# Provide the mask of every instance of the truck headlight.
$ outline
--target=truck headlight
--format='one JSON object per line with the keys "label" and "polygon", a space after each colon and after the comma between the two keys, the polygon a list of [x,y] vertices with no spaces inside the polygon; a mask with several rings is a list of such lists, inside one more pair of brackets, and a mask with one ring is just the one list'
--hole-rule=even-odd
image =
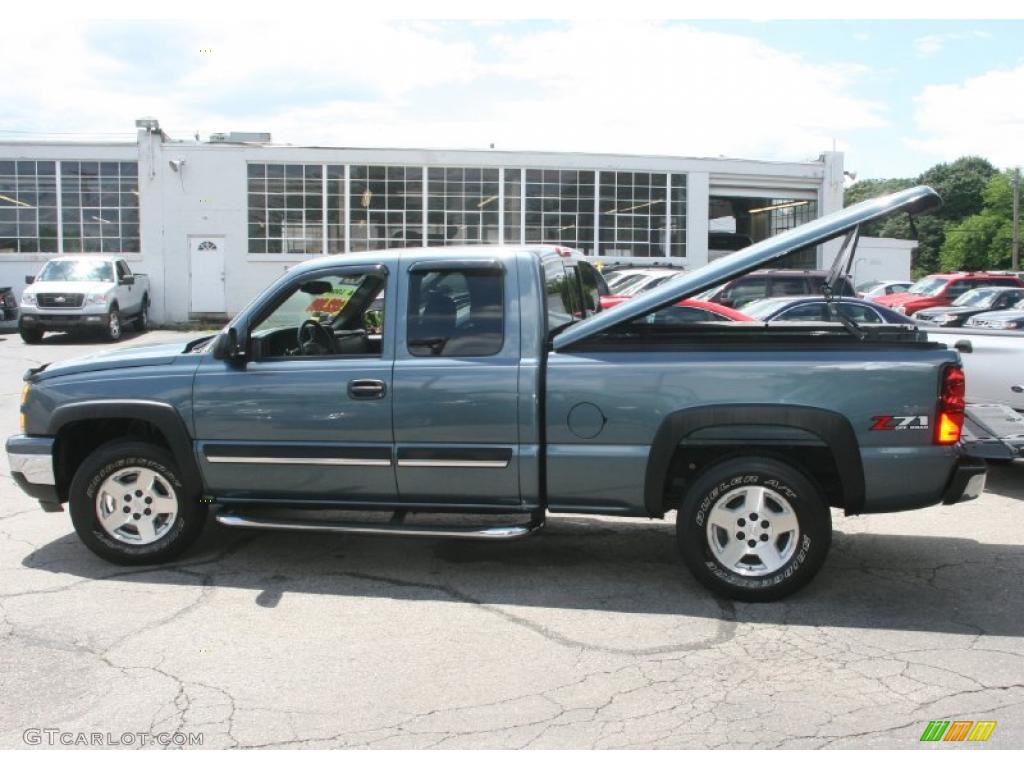
{"label": "truck headlight", "polygon": [[94,305],[104,305],[108,302],[109,296],[109,292],[104,292],[102,293],[90,293],[85,296],[85,304]]}
{"label": "truck headlight", "polygon": [[33,307],[37,306],[36,295],[33,293],[26,292],[22,294],[21,300],[21,304],[25,306],[29,306]]}

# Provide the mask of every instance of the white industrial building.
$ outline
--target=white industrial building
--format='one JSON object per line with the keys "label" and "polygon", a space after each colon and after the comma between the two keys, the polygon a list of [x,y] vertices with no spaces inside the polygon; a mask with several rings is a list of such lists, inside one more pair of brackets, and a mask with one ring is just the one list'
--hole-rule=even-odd
{"label": "white industrial building", "polygon": [[[152,318],[159,323],[233,314],[272,279],[297,262],[320,255],[407,245],[552,242],[579,248],[601,262],[675,263],[693,269],[724,253],[842,207],[843,155],[831,151],[810,162],[771,162],[718,158],[465,150],[338,148],[274,144],[268,134],[218,134],[206,141],[174,140],[163,133],[155,119],[137,120],[137,142],[0,142],[0,285],[24,286],[24,278],[56,254],[91,252],[124,254],[135,271],[148,273],[153,287]],[[832,246],[793,256],[789,265],[811,268],[830,260]]]}

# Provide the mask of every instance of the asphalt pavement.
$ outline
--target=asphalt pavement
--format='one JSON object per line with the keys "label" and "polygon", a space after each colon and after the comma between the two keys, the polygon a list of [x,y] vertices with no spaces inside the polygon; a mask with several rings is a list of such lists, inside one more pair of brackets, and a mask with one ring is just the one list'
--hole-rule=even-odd
{"label": "asphalt pavement", "polygon": [[[992,468],[984,497],[963,505],[849,519],[835,512],[833,549],[823,570],[806,590],[780,603],[749,605],[715,599],[691,578],[676,553],[671,522],[553,516],[543,534],[517,542],[453,542],[227,530],[210,521],[199,542],[177,564],[130,569],[103,562],[78,542],[66,513],[44,513],[13,484],[5,460],[0,464],[0,747],[83,745],[96,737],[124,745],[201,739],[203,747],[802,747],[973,749],[1024,748],[1024,462]],[[38,346],[25,346],[16,334],[0,335],[0,428],[15,434],[22,372],[30,365],[106,350],[110,346],[53,336]],[[997,721],[988,742],[919,742],[932,721]],[[190,338],[188,334],[157,331],[126,336],[120,346]]]}

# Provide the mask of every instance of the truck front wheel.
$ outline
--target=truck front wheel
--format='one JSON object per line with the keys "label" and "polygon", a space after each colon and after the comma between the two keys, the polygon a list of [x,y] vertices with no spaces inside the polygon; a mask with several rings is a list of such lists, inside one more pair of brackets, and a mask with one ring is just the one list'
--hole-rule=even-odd
{"label": "truck front wheel", "polygon": [[70,515],[77,533],[86,546],[102,558],[118,564],[141,565],[165,562],[174,558],[193,542],[202,529],[205,517],[197,504],[186,496],[173,456],[164,448],[150,443],[125,439],[105,444],[98,448],[83,461],[73,477],[69,492]]}
{"label": "truck front wheel", "polygon": [[831,520],[829,507],[816,486],[801,472],[787,464],[771,458],[751,457],[731,459],[712,466],[697,477],[685,492],[677,514],[677,540],[684,562],[699,581],[717,593],[731,599],[754,602],[771,601],[793,593],[809,582],[824,562],[831,542]]}
{"label": "truck front wheel", "polygon": [[114,342],[120,340],[123,334],[123,329],[120,311],[117,305],[113,305],[110,310],[107,320],[107,324],[103,331],[104,338],[109,341]]}
{"label": "truck front wheel", "polygon": [[40,343],[44,335],[44,331],[38,328],[29,328],[22,325],[19,329],[20,336],[24,343],[29,344],[36,344]]}

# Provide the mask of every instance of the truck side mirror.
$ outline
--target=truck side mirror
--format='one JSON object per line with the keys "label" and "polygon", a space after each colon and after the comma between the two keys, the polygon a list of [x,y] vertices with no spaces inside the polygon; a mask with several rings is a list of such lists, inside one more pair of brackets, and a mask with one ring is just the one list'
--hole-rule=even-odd
{"label": "truck side mirror", "polygon": [[31,275],[26,275],[25,278],[25,284],[28,285],[32,285],[35,281],[35,276]]}
{"label": "truck side mirror", "polygon": [[230,326],[226,333],[222,333],[218,338],[213,349],[213,355],[215,359],[219,359],[226,360],[237,363],[244,363],[246,356],[246,343],[244,334],[240,335],[236,327]]}
{"label": "truck side mirror", "polygon": [[125,285],[134,285],[135,279],[133,275],[129,275],[120,277],[120,284]]}

